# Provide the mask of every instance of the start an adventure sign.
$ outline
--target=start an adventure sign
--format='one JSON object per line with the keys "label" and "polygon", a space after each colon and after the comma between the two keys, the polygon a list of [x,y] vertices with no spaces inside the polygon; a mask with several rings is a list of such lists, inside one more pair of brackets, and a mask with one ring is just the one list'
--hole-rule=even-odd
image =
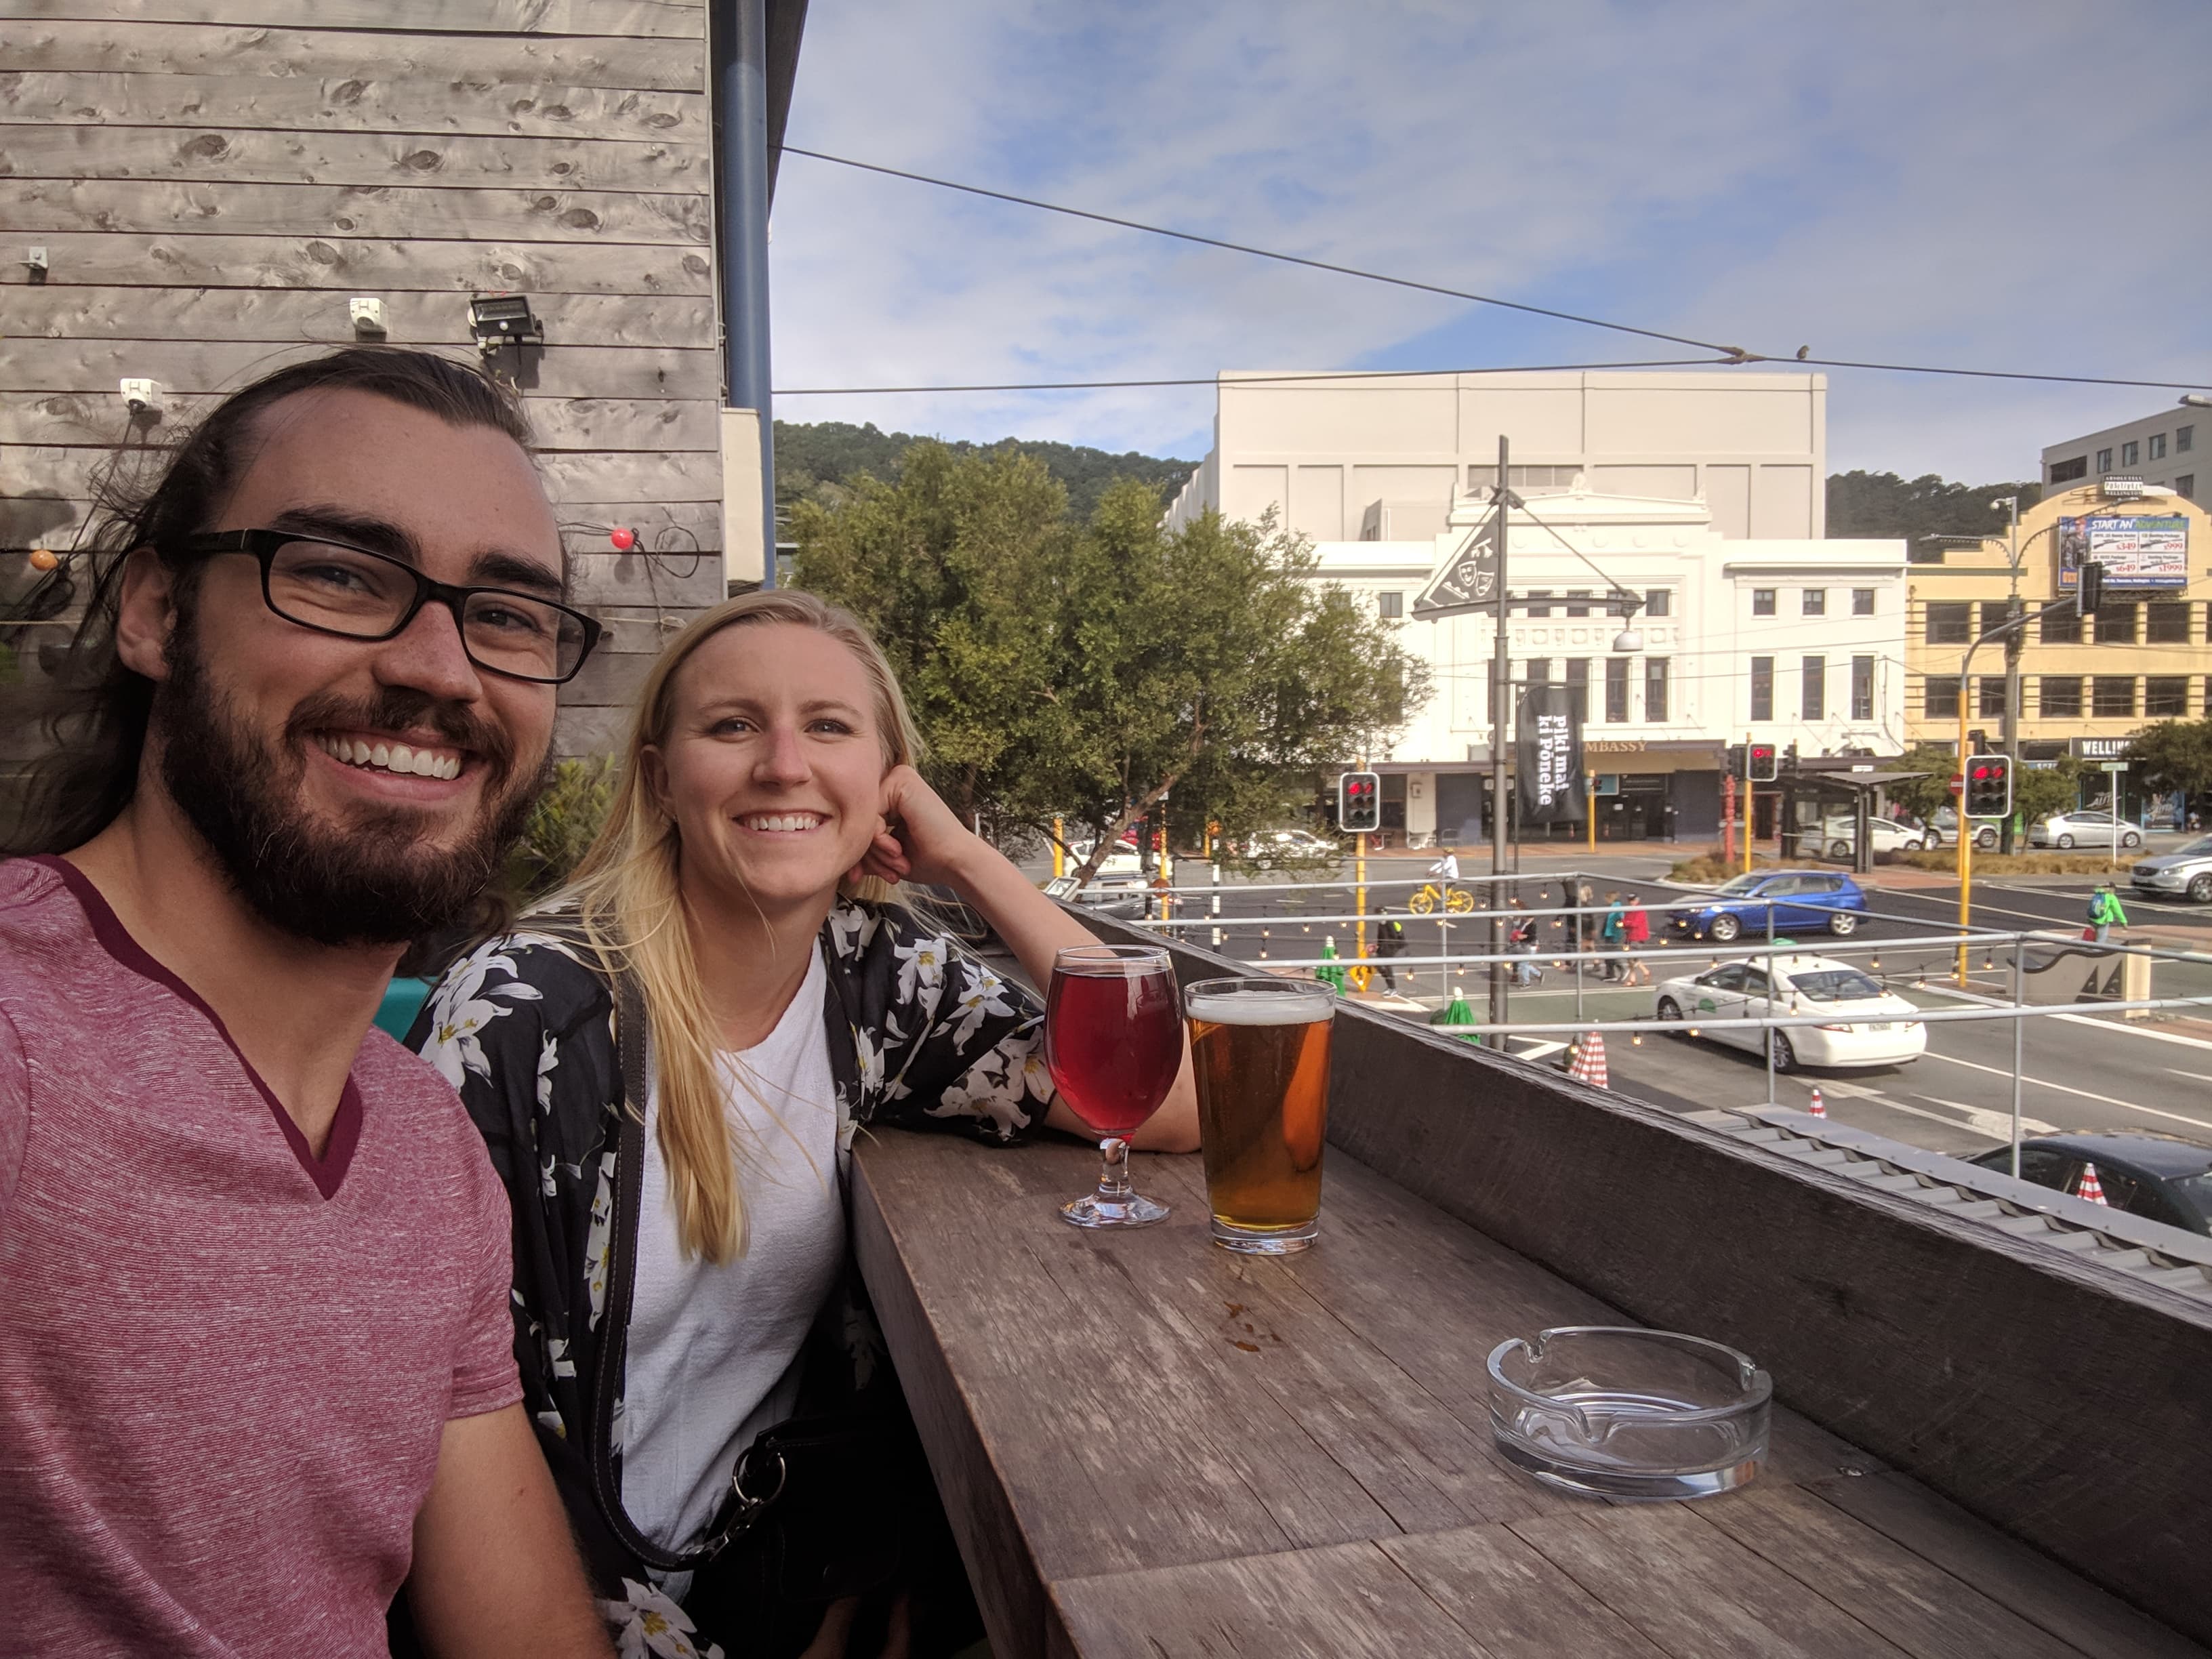
{"label": "start an adventure sign", "polygon": [[1520,822],[1533,825],[1583,822],[1587,812],[1582,732],[1570,688],[1564,685],[1537,684],[1529,686],[1518,702],[1516,713],[1516,758]]}
{"label": "start an adventure sign", "polygon": [[2109,515],[2060,518],[2057,536],[2057,581],[2062,595],[2077,586],[2081,565],[2087,560],[2103,564],[2106,586],[2127,589],[2185,588],[2188,584],[2188,520],[2181,514],[2163,515]]}

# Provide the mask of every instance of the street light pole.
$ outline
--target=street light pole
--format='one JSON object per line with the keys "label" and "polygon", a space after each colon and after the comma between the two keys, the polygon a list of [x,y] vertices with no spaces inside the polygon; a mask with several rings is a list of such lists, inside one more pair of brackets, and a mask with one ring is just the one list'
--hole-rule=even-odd
{"label": "street light pole", "polygon": [[1492,1023],[1505,1024],[1509,1018],[1507,977],[1499,915],[1506,863],[1506,827],[1508,817],[1506,749],[1512,683],[1510,665],[1510,598],[1507,554],[1509,507],[1515,499],[1509,487],[1509,439],[1499,435],[1492,532],[1496,574],[1495,589],[1496,608],[1492,678],[1492,879],[1486,907],[1489,910],[1490,1015]]}
{"label": "street light pole", "polygon": [[[2009,509],[2008,545],[2009,592],[2006,614],[2005,654],[2005,701],[2002,716],[2002,750],[2013,757],[2015,769],[2019,766],[2018,736],[2021,693],[2021,663],[2025,621],[2020,591],[2019,498],[2015,495],[1996,503]],[[2000,852],[2008,854],[2014,851],[2016,813],[2009,812],[2002,824]]]}

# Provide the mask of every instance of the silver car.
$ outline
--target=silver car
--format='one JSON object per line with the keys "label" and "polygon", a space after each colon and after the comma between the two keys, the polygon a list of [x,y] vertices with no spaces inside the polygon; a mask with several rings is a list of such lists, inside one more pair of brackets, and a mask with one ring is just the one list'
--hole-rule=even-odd
{"label": "silver car", "polygon": [[2081,845],[2106,848],[2132,848],[2141,845],[2143,838],[2140,829],[2107,811],[2086,810],[2045,816],[2030,826],[2028,839],[2032,846],[2064,849]]}
{"label": "silver car", "polygon": [[2185,896],[2196,902],[2212,902],[2212,836],[2203,836],[2172,852],[2142,860],[2131,866],[2131,886],[2143,896]]}

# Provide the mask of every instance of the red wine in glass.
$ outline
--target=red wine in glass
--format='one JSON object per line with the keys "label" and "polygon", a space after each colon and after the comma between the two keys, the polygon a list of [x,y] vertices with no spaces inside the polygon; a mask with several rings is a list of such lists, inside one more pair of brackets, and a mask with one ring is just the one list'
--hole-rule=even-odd
{"label": "red wine in glass", "polygon": [[1046,1058],[1055,1087],[1074,1114],[1100,1135],[1104,1164],[1097,1191],[1063,1206],[1060,1213],[1073,1224],[1089,1227],[1143,1225],[1163,1219],[1169,1207],[1133,1192],[1127,1175],[1128,1138],[1158,1109],[1180,1072],[1182,1030],[1171,961],[1164,949],[1147,946],[1092,946],[1063,950],[1056,958],[1047,1003]]}

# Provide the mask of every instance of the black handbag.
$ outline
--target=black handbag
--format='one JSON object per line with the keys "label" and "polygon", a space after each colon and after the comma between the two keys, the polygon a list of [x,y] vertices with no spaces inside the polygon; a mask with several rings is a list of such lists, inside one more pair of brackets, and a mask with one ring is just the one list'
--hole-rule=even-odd
{"label": "black handbag", "polygon": [[[665,1549],[643,1535],[624,1510],[609,1455],[592,1459],[593,1497],[616,1541],[653,1570],[695,1572],[695,1599],[748,1606],[756,1618],[768,1603],[801,1610],[875,1590],[890,1583],[902,1566],[903,1525],[917,1477],[934,1501],[913,1427],[892,1388],[889,1401],[862,1397],[830,1411],[795,1416],[763,1431],[735,1461],[728,1495],[702,1542],[681,1550]],[[642,994],[633,976],[617,975],[617,1047],[623,1096],[613,1200],[616,1247],[610,1250],[607,1335],[600,1348],[594,1440],[601,1449],[613,1445],[612,1414],[625,1359],[645,1153],[643,1118],[650,1030]]]}

